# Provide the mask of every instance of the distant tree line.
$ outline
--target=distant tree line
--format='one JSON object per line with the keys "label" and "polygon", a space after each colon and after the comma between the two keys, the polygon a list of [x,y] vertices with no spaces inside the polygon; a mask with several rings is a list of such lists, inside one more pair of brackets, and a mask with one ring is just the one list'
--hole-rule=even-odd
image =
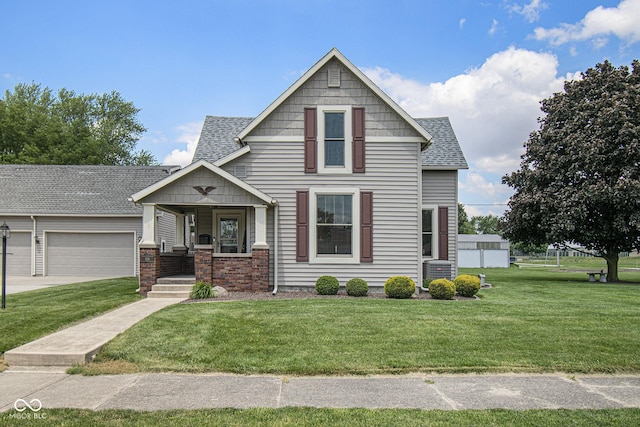
{"label": "distant tree line", "polygon": [[140,110],[115,91],[105,94],[77,94],[73,91],[64,88],[55,93],[50,89],[34,83],[16,85],[13,91],[6,90],[4,99],[0,99],[0,163],[9,164],[89,164],[112,165],[149,165],[158,163],[150,152],[143,150],[136,151],[136,143],[146,130],[137,117]]}

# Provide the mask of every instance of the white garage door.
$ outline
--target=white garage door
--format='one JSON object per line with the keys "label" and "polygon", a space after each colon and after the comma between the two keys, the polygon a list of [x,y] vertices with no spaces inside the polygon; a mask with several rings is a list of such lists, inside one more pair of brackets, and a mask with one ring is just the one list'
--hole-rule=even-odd
{"label": "white garage door", "polygon": [[108,276],[135,276],[134,265],[134,257],[135,245],[133,233],[47,233],[46,275],[85,275]]}
{"label": "white garage door", "polygon": [[[7,258],[6,263],[7,271],[7,275],[31,275],[31,232],[14,232],[12,231],[10,236],[7,240]],[[2,240],[0,237],[0,257],[2,250]],[[2,268],[0,264],[0,272]]]}

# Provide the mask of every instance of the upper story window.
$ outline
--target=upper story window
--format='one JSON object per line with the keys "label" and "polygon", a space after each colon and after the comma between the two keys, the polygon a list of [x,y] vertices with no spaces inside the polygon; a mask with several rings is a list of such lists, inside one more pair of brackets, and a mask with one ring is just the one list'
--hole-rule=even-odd
{"label": "upper story window", "polygon": [[318,173],[352,173],[352,160],[351,139],[346,136],[351,134],[351,106],[324,106],[318,108]]}
{"label": "upper story window", "polygon": [[307,107],[304,110],[304,173],[337,174],[366,173],[365,114],[364,107],[341,106],[329,106]]}
{"label": "upper story window", "polygon": [[345,164],[345,125],[344,112],[324,112],[324,163],[325,167],[340,167],[344,168]]}

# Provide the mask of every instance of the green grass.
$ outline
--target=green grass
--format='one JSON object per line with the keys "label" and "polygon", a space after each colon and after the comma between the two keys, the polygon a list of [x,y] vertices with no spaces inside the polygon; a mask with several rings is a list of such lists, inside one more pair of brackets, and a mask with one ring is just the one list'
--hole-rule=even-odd
{"label": "green grass", "polygon": [[[524,411],[504,410],[472,410],[456,411],[396,409],[369,410],[365,409],[340,409],[294,408],[290,407],[279,409],[260,408],[252,409],[177,410],[168,411],[140,412],[126,410],[108,410],[96,411],[72,409],[51,409],[39,414],[46,419],[31,420],[34,426],[41,422],[49,426],[83,427],[91,425],[110,426],[134,425],[155,427],[179,425],[185,427],[192,426],[196,427],[213,425],[236,426],[349,426],[454,426],[458,427],[471,426],[519,426],[523,427],[554,426],[635,426],[640,416],[640,409],[596,410],[528,410]],[[31,425],[28,420],[17,418],[25,415],[14,412],[0,414],[0,420],[4,426],[18,426]]]}
{"label": "green grass", "polygon": [[[171,306],[147,318],[109,343],[98,355],[96,362],[133,364],[140,371],[263,373],[301,375],[373,374],[419,372],[553,372],[608,373],[640,371],[640,286],[636,284],[614,284],[588,283],[585,273],[559,273],[540,268],[522,269],[484,269],[487,279],[495,287],[480,292],[482,299],[455,301],[368,299],[315,299],[217,302]],[[640,281],[640,273],[629,273],[626,279]],[[98,364],[86,368],[85,373],[100,372]],[[465,273],[477,274],[480,270],[469,270]]]}
{"label": "green grass", "polygon": [[0,354],[4,352],[70,325],[113,309],[120,306],[140,299],[139,295],[134,292],[138,285],[137,278],[130,278],[112,279],[58,286],[38,290],[6,295],[6,309],[0,311]]}

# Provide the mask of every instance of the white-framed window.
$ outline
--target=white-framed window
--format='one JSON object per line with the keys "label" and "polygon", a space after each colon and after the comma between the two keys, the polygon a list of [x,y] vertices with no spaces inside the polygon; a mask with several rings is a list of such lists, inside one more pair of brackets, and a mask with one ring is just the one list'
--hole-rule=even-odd
{"label": "white-framed window", "polygon": [[422,241],[422,258],[431,258],[436,259],[438,255],[438,236],[437,232],[438,218],[438,210],[436,206],[422,206],[422,217],[421,221],[422,225],[422,231],[421,235]]}
{"label": "white-framed window", "polygon": [[352,122],[352,106],[319,106],[317,110],[318,118],[318,173],[352,173],[352,150],[351,146],[352,140],[351,130]]}
{"label": "white-framed window", "polygon": [[310,210],[309,214],[310,232],[310,263],[338,263],[347,264],[360,262],[360,191],[356,188],[311,188],[310,193]]}

